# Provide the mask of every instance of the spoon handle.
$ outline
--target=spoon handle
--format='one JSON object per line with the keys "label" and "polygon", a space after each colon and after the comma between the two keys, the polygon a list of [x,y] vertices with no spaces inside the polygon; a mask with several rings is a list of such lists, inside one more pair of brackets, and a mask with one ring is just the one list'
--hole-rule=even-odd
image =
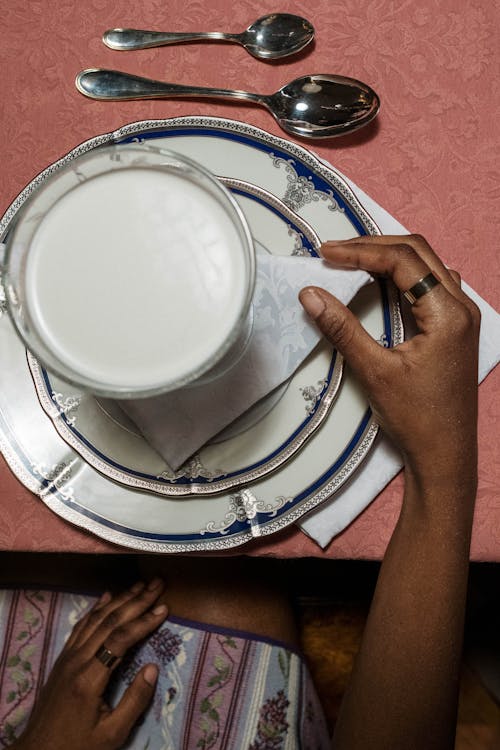
{"label": "spoon handle", "polygon": [[75,83],[77,89],[83,94],[91,98],[101,100],[125,100],[176,97],[206,97],[244,100],[267,106],[265,96],[243,91],[183,85],[158,81],[113,70],[97,69],[87,69],[82,71],[76,76]]}
{"label": "spoon handle", "polygon": [[104,44],[114,50],[119,50],[124,51],[131,50],[135,50],[199,40],[211,40],[235,42],[239,42],[239,35],[217,32],[168,33],[135,29],[125,29],[118,28],[108,30],[104,33],[102,40]]}

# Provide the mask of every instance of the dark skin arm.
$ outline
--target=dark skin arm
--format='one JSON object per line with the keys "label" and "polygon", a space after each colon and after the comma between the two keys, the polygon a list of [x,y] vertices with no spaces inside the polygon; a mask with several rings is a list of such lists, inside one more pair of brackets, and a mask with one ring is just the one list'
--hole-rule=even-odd
{"label": "dark skin arm", "polygon": [[361,646],[339,716],[334,737],[334,750],[452,750],[454,743],[470,540],[477,479],[477,359],[480,315],[476,307],[461,290],[458,275],[447,270],[422,237],[361,238],[343,243],[327,243],[323,248],[325,259],[340,268],[362,268],[372,273],[389,275],[403,292],[432,270],[442,282],[413,305],[413,312],[419,331],[415,338],[391,350],[381,348],[366,333],[347,309],[322,289],[309,288],[301,292],[301,301],[322,331],[343,354],[363,386],[380,425],[402,451],[405,462],[405,491],[400,517],[384,559]]}

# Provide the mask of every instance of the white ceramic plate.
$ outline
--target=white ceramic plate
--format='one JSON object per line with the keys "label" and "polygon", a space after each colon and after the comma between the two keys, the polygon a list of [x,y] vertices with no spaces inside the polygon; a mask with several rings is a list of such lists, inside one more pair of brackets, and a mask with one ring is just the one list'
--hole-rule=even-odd
{"label": "white ceramic plate", "polygon": [[[274,532],[290,524],[330,496],[349,478],[369,451],[378,430],[367,404],[348,370],[341,384],[329,415],[290,460],[257,479],[247,479],[243,485],[205,498],[193,493],[181,498],[120,486],[95,469],[64,440],[40,406],[27,363],[26,354],[5,314],[0,317],[0,350],[3,361],[10,364],[0,370],[0,447],[16,475],[60,516],[111,541],[142,550],[168,552],[221,549],[237,546],[252,538]],[[18,209],[33,187],[68,160],[111,140],[162,139],[162,144],[196,159],[217,174],[264,188],[305,220],[322,239],[379,233],[378,229],[341,177],[299,146],[241,123],[215,118],[194,117],[136,123],[87,141],[39,175],[16,199],[0,223],[0,239],[4,238]],[[267,415],[249,429],[223,443],[206,448],[203,464],[211,460],[210,453],[229,449],[227,464],[247,471],[253,456],[268,456],[283,437],[289,439],[298,410],[290,412],[288,399],[288,392]],[[383,282],[364,288],[352,305],[371,334],[385,345],[393,345],[403,338],[397,301],[391,287]],[[313,371],[304,366],[305,379],[294,378],[294,396],[305,410],[309,402],[314,403],[332,359],[332,351],[325,345],[315,354]],[[246,213],[254,229],[260,222],[247,207]],[[317,365],[319,382],[309,380]],[[120,428],[127,441],[131,433]]]}

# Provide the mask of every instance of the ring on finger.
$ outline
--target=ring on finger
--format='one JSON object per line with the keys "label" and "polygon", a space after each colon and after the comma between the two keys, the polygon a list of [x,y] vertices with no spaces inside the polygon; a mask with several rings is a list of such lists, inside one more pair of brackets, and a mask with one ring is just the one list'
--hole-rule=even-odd
{"label": "ring on finger", "polygon": [[421,279],[409,289],[403,292],[403,295],[408,301],[412,305],[419,299],[426,294],[441,281],[431,272]]}
{"label": "ring on finger", "polygon": [[109,669],[111,669],[120,657],[114,654],[102,644],[96,653],[95,658],[100,661],[103,665]]}

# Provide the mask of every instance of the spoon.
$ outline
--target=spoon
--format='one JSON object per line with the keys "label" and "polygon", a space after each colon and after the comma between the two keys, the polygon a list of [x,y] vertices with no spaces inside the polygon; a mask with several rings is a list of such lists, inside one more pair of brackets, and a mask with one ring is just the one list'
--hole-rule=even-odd
{"label": "spoon", "polygon": [[310,22],[298,16],[283,13],[264,16],[253,23],[244,32],[237,34],[215,32],[169,33],[131,29],[110,29],[103,34],[103,43],[114,50],[134,50],[198,40],[213,40],[239,43],[245,47],[250,54],[257,58],[269,60],[283,57],[297,53],[313,40],[314,28]]}
{"label": "spoon", "polygon": [[262,95],[243,91],[182,85],[157,81],[113,70],[87,69],[76,75],[75,85],[80,92],[90,98],[101,100],[122,100],[179,97],[206,97],[228,99],[239,99],[264,106],[269,110],[283,130],[293,135],[312,138],[326,138],[351,132],[369,123],[377,114],[380,104],[377,94],[365,84],[354,79],[333,75],[309,75],[298,78],[284,86],[274,94]]}

